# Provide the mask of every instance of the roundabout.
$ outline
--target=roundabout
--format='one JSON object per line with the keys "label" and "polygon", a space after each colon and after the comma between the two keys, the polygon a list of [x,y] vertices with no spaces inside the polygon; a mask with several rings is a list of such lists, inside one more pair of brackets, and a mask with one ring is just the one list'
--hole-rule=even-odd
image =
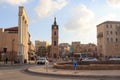
{"label": "roundabout", "polygon": [[59,63],[54,63],[54,65],[52,66],[48,66],[47,70],[46,71],[46,66],[42,66],[38,65],[30,67],[28,67],[25,71],[33,74],[42,75],[52,76],[65,77],[83,77],[87,78],[85,77],[89,78],[87,77],[92,78],[99,78],[97,77],[102,78],[120,78],[120,66],[119,62],[114,62],[112,65],[111,62],[93,62],[91,63],[87,62],[83,62],[85,63],[78,62],[78,67],[77,65],[76,71],[74,68],[72,64],[72,62],[60,62],[62,63],[57,62]]}
{"label": "roundabout", "polygon": [[[79,64],[76,66],[77,71],[78,70],[120,70],[120,61],[100,61],[88,62],[90,61],[82,62],[83,61],[77,63]],[[53,66],[54,68],[59,69],[63,69],[74,70],[74,66],[73,65],[72,66],[73,62],[65,62],[63,63],[55,63]]]}

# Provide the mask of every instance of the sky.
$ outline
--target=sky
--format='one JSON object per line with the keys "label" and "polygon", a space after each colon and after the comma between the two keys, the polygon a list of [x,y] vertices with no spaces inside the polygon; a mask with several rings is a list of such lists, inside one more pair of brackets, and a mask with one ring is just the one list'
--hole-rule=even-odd
{"label": "sky", "polygon": [[47,41],[51,43],[51,27],[54,21],[54,17],[56,17],[57,24],[59,25],[59,43],[67,43],[71,44],[71,42],[78,41],[79,41],[83,44],[92,43],[97,43],[97,30],[96,25],[97,25],[105,21],[120,21],[120,0],[0,0],[0,28],[7,28],[11,27],[18,26],[18,7],[20,6],[24,6],[25,9],[28,16],[29,20],[28,30],[31,36],[31,41],[34,43],[35,40],[46,41]]}

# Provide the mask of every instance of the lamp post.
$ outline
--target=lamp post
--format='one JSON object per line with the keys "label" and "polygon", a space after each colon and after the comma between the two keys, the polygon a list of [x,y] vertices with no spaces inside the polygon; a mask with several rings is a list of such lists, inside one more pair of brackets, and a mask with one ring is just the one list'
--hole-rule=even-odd
{"label": "lamp post", "polygon": [[11,66],[13,64],[14,52],[14,43],[15,39],[12,39],[11,45],[12,43],[12,48],[11,59]]}

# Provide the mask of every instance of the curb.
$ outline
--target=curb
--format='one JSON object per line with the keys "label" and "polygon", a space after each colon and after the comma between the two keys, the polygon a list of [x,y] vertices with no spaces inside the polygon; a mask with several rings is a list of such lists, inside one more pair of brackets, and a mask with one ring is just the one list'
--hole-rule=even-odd
{"label": "curb", "polygon": [[84,78],[88,77],[86,78],[120,78],[120,76],[116,75],[111,75],[113,76],[109,75],[81,75],[67,74],[60,74],[56,73],[58,74],[49,73],[45,72],[47,73],[39,72],[37,72],[29,70],[30,67],[26,69],[23,71],[30,73],[38,75],[44,75],[58,77],[71,77],[82,78],[80,77]]}

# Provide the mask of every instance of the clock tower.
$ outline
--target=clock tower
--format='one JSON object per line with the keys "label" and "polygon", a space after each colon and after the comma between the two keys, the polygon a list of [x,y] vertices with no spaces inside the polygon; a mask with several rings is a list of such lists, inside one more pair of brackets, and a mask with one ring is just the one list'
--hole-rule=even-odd
{"label": "clock tower", "polygon": [[52,26],[52,38],[51,36],[52,40],[51,44],[52,42],[51,49],[51,56],[55,58],[57,58],[59,54],[59,50],[58,41],[59,36],[57,35],[59,35],[57,22],[56,23],[56,18],[54,18],[54,22]]}

